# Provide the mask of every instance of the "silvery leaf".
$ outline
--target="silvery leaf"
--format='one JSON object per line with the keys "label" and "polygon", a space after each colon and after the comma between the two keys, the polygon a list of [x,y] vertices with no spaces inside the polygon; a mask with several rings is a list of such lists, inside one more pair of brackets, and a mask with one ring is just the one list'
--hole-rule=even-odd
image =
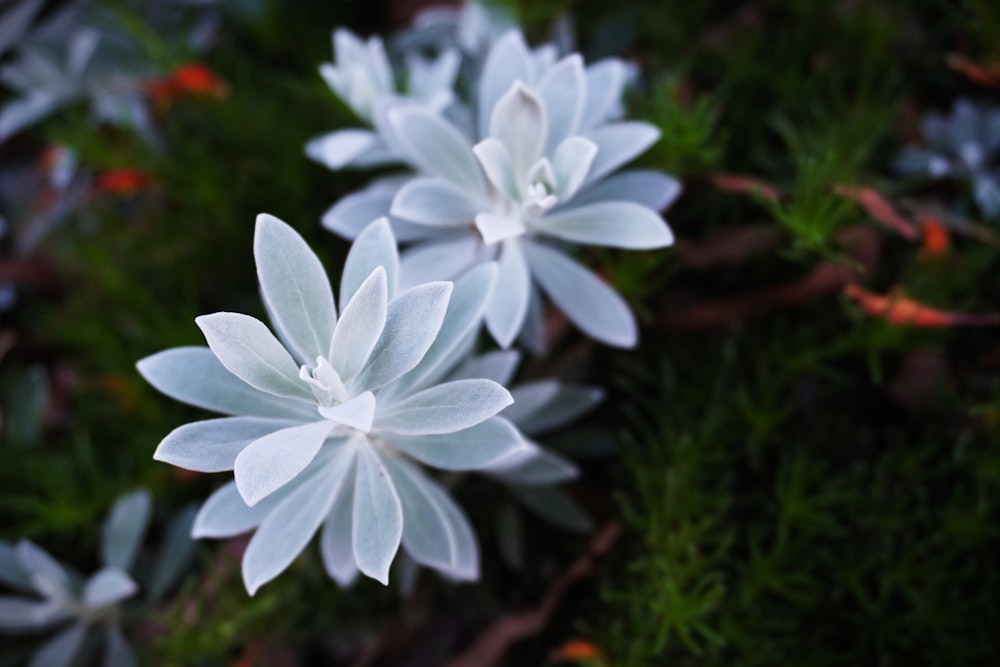
{"label": "silvery leaf", "polygon": [[46,90],[37,90],[25,97],[7,102],[0,110],[0,141],[5,140],[27,127],[41,120],[67,101],[65,96]]}
{"label": "silvery leaf", "polygon": [[485,196],[483,180],[476,159],[466,138],[449,122],[428,110],[416,108],[398,108],[389,112],[389,118],[409,159],[423,171],[452,183],[476,197]]}
{"label": "silvery leaf", "polygon": [[541,447],[537,446],[524,460],[513,463],[504,462],[484,472],[508,483],[531,486],[552,485],[575,479],[580,472],[574,463],[563,457]]}
{"label": "silvery leaf", "polygon": [[536,85],[537,94],[544,104],[548,117],[549,133],[543,154],[551,154],[564,139],[578,132],[580,126],[587,89],[586,77],[582,57],[578,54],[571,54],[558,62],[543,75]]}
{"label": "silvery leaf", "polygon": [[392,456],[384,456],[382,460],[391,477],[400,499],[403,511],[403,521],[402,544],[411,557],[420,563],[431,567],[448,570],[455,567],[457,551],[451,527],[443,508],[439,506],[426,487],[432,484],[420,471],[405,461]]}
{"label": "silvery leaf", "polygon": [[465,234],[438,241],[432,241],[415,246],[403,252],[400,259],[400,289],[407,289],[436,280],[452,280],[466,272],[478,259],[482,259],[482,244],[475,234]]}
{"label": "silvery leaf", "polygon": [[381,216],[362,230],[352,244],[345,262],[340,287],[340,301],[342,308],[377,267],[382,267],[385,273],[388,297],[391,301],[396,295],[399,278],[399,260],[396,242],[391,227],[387,218]]}
{"label": "silvery leaf", "polygon": [[234,480],[217,489],[202,505],[195,518],[191,531],[192,538],[228,538],[244,533],[258,526],[277,503],[287,493],[283,489],[265,498],[252,507],[248,506],[238,491]]}
{"label": "silvery leaf", "polygon": [[328,354],[331,365],[337,370],[344,382],[349,382],[365,364],[376,344],[385,326],[387,317],[388,293],[386,272],[383,267],[379,266],[374,268],[369,277],[359,286],[343,309],[340,320],[333,335]]}
{"label": "silvery leaf", "polygon": [[641,154],[659,139],[660,133],[659,129],[648,123],[634,121],[614,123],[598,127],[585,133],[585,137],[597,145],[598,151],[585,182],[587,184],[595,182]]}
{"label": "silvery leaf", "polygon": [[85,586],[82,597],[83,604],[90,608],[99,608],[114,604],[137,593],[138,587],[134,580],[125,572],[117,567],[106,567],[90,577]]}
{"label": "silvery leaf", "polygon": [[377,417],[377,423],[380,430],[402,435],[431,435],[451,433],[465,429],[480,423],[496,414],[512,402],[510,393],[498,384],[489,380],[472,379],[454,381],[432,386],[394,403],[380,411]]}
{"label": "silvery leaf", "polygon": [[558,307],[583,331],[597,340],[618,347],[629,348],[636,346],[638,334],[636,323],[624,300],[599,278],[564,254],[539,244],[524,242],[523,248],[536,281]]}
{"label": "silvery leaf", "polygon": [[105,633],[105,646],[103,658],[101,663],[102,667],[135,667],[138,663],[137,659],[131,646],[117,625],[107,625]]}
{"label": "silvery leaf", "polygon": [[299,377],[299,366],[284,347],[258,319],[238,313],[220,312],[212,314],[199,316],[195,321],[204,334],[210,348],[225,368],[254,388],[279,396],[313,401],[313,395]]}
{"label": "silvery leaf", "polygon": [[[506,387],[512,379],[520,362],[521,354],[516,350],[497,350],[485,354],[469,358],[448,376],[451,380],[481,378],[492,380]],[[518,403],[515,395],[515,401],[514,405]],[[510,406],[504,410],[509,410],[512,406]]]}
{"label": "silvery leaf", "polygon": [[447,571],[442,571],[443,574],[457,581],[473,581],[479,579],[479,551],[475,535],[466,516],[453,500],[449,494],[437,484],[429,483],[424,486],[424,490],[444,513],[450,525],[455,547],[454,567]]}
{"label": "silvery leaf", "polygon": [[15,548],[8,542],[0,541],[0,582],[7,586],[23,592],[35,592],[28,572],[22,567]]}
{"label": "silvery leaf", "polygon": [[337,323],[337,314],[329,279],[319,259],[298,233],[281,220],[266,214],[257,215],[254,239],[254,253],[262,297],[273,324],[303,363],[313,363],[317,357],[326,354]]}
{"label": "silvery leaf", "polygon": [[511,389],[511,395],[514,403],[501,412],[502,416],[519,426],[524,419],[538,412],[546,410],[549,403],[553,401],[559,393],[561,388],[558,380],[546,379],[521,384]]}
{"label": "silvery leaf", "polygon": [[349,442],[337,447],[330,448],[328,458],[306,475],[287,496],[278,503],[262,522],[249,543],[242,561],[242,570],[244,582],[250,595],[254,595],[261,585],[271,580],[287,568],[306,546],[326,517],[340,486],[345,480],[355,458],[356,448]]}
{"label": "silvery leaf", "polygon": [[232,470],[237,456],[250,443],[276,431],[293,426],[298,422],[292,420],[251,417],[231,417],[189,423],[179,427],[166,436],[156,449],[153,458],[185,469],[203,472],[218,472]]}
{"label": "silvery leaf", "polygon": [[2,54],[18,42],[30,25],[32,20],[43,4],[43,0],[26,0],[11,6],[0,16],[0,54]]}
{"label": "silvery leaf", "polygon": [[22,569],[29,575],[32,585],[36,591],[49,598],[60,599],[71,597],[71,581],[64,567],[47,552],[29,541],[21,539],[14,548]]}
{"label": "silvery leaf", "polygon": [[351,384],[354,390],[373,390],[395,380],[416,366],[430,347],[440,330],[452,290],[452,284],[447,282],[422,284],[405,292],[389,303],[386,324],[370,356],[367,364]]}
{"label": "silvery leaf", "polygon": [[69,667],[80,650],[84,642],[87,627],[80,622],[71,626],[46,643],[36,651],[27,667]]}
{"label": "silvery leaf", "polygon": [[117,500],[103,526],[101,543],[102,561],[105,566],[118,568],[127,572],[131,569],[149,524],[152,507],[152,499],[148,492],[140,489],[123,496]]}
{"label": "silvery leaf", "polygon": [[417,178],[410,181],[400,189],[393,200],[390,211],[391,215],[416,223],[436,227],[455,227],[466,225],[472,220],[485,204],[476,201],[463,189],[450,182],[434,178]]}
{"label": "silvery leaf", "polygon": [[376,400],[372,392],[365,392],[342,403],[327,407],[322,406],[317,410],[325,419],[366,433],[371,430],[376,407]]}
{"label": "silvery leaf", "polygon": [[478,125],[482,134],[486,134],[492,112],[498,101],[517,80],[530,85],[535,80],[534,67],[529,51],[519,30],[510,30],[493,45],[485,61],[479,78],[477,96],[477,107],[479,111]]}
{"label": "silvery leaf", "polygon": [[520,197],[519,186],[519,179],[522,175],[515,172],[515,168],[512,155],[505,144],[493,137],[487,137],[473,147],[473,152],[490,182],[498,191],[512,201],[517,201]]}
{"label": "silvery leaf", "polygon": [[377,135],[370,131],[358,128],[349,128],[336,131],[316,137],[306,144],[305,151],[307,157],[333,170],[338,170],[355,164],[361,157],[375,149],[380,145]]}
{"label": "silvery leaf", "polygon": [[328,209],[322,216],[321,223],[325,228],[349,240],[354,239],[372,222],[389,214],[391,204],[397,188],[370,187],[345,196]]}
{"label": "silvery leaf", "polygon": [[538,516],[555,525],[574,532],[587,532],[593,529],[592,522],[572,498],[561,489],[554,486],[519,486],[513,485],[509,487],[515,498]]}
{"label": "silvery leaf", "polygon": [[499,257],[496,283],[498,287],[491,294],[485,313],[485,322],[490,333],[501,347],[506,348],[510,346],[523,327],[529,304],[531,285],[531,274],[519,240],[504,242]]}
{"label": "silvery leaf", "polygon": [[518,430],[508,421],[500,417],[492,417],[466,430],[442,435],[416,436],[392,436],[392,446],[421,462],[440,469],[461,471],[487,468],[514,454],[526,446]]}
{"label": "silvery leaf", "polygon": [[539,97],[520,82],[516,82],[497,102],[490,117],[489,136],[501,142],[510,153],[513,172],[518,175],[526,175],[532,166],[542,157],[549,134],[549,121],[545,106]]}
{"label": "silvery leaf", "polygon": [[47,600],[43,601],[33,598],[10,596],[0,596],[0,630],[14,632],[18,632],[38,629],[60,620],[67,618],[70,614],[70,610],[60,602],[55,602]]}
{"label": "silvery leaf", "polygon": [[516,422],[520,430],[529,435],[539,435],[568,424],[589,411],[603,400],[604,392],[599,387],[571,386],[561,386],[555,398],[547,403],[544,410],[539,410],[527,415],[522,419]]}
{"label": "silvery leaf", "polygon": [[292,427],[271,433],[251,443],[240,452],[235,461],[234,474],[237,487],[245,502],[251,506],[282,487],[304,470],[316,455],[334,426],[332,422],[324,420]]}
{"label": "silvery leaf", "polygon": [[315,418],[315,404],[311,396],[309,402],[281,397],[259,391],[243,382],[227,370],[207,347],[181,347],[166,350],[145,358],[138,362],[137,368],[144,379],[159,391],[176,400],[205,409],[232,415],[250,415],[264,417],[306,419]]}
{"label": "silvery leaf", "polygon": [[574,196],[572,206],[581,206],[608,200],[629,201],[649,208],[655,211],[661,211],[673,203],[681,193],[682,187],[679,181],[663,173],[650,170],[629,170],[614,174],[594,184]]}
{"label": "silvery leaf", "polygon": [[557,147],[553,156],[552,163],[557,185],[556,193],[560,200],[565,201],[574,195],[583,183],[590,169],[597,152],[597,146],[589,140],[578,136],[571,136],[562,141]]}
{"label": "silvery leaf", "polygon": [[606,59],[589,66],[586,71],[586,86],[587,94],[579,126],[583,129],[590,129],[609,120],[616,110],[621,101],[622,94],[626,79],[626,66],[622,61],[615,59]]}
{"label": "silvery leaf", "polygon": [[150,601],[157,602],[175,585],[189,564],[194,554],[194,543],[191,538],[192,531],[198,510],[192,503],[172,517],[166,529],[153,574],[148,590]]}
{"label": "silvery leaf", "polygon": [[357,472],[354,490],[352,524],[352,542],[355,561],[361,572],[387,585],[389,568],[401,541],[403,525],[403,516],[400,501],[390,477],[375,451],[369,445],[358,448]]}
{"label": "silvery leaf", "polygon": [[655,249],[672,245],[674,240],[672,232],[660,216],[653,210],[631,202],[616,202],[612,201],[571,208],[545,216],[537,221],[536,226],[543,233],[578,243],[632,249]]}
{"label": "silvery leaf", "polygon": [[341,484],[323,525],[320,540],[320,548],[324,566],[330,577],[343,587],[350,585],[359,573],[355,563],[352,539],[352,524],[354,484],[349,483]]}

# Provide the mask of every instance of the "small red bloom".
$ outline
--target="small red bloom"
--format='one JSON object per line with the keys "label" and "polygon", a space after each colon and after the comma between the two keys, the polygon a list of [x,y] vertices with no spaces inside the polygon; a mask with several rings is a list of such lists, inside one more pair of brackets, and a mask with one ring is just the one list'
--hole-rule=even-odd
{"label": "small red bloom", "polygon": [[218,99],[226,97],[229,91],[227,84],[216,76],[208,67],[198,63],[189,63],[178,68],[166,76],[147,82],[147,92],[157,106],[167,106],[176,99],[187,96],[195,96],[212,97]]}
{"label": "small red bloom", "polygon": [[920,217],[920,222],[923,234],[923,241],[920,256],[924,260],[936,258],[947,254],[950,249],[950,237],[948,231],[938,218],[932,215],[926,214]]}
{"label": "small red bloom", "polygon": [[931,307],[902,296],[882,296],[867,291],[855,284],[849,284],[844,287],[845,295],[857,302],[867,314],[881,318],[894,325],[933,328],[964,326],[995,326],[1000,324],[1000,314],[975,314],[946,311]]}
{"label": "small red bloom", "polygon": [[94,187],[97,191],[122,197],[129,197],[135,195],[139,190],[149,187],[154,182],[149,174],[140,170],[127,168],[108,170],[100,173],[95,177]]}

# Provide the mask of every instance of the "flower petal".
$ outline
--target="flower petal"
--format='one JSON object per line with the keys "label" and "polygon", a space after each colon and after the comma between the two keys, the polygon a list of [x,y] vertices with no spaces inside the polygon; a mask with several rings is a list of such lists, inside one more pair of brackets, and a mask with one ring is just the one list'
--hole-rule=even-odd
{"label": "flower petal", "polygon": [[271,320],[301,362],[310,363],[327,351],[337,320],[337,315],[329,279],[319,259],[298,233],[281,220],[266,214],[257,216],[254,240],[254,253],[262,297]]}
{"label": "flower petal", "polygon": [[399,260],[396,240],[387,217],[381,217],[370,224],[359,234],[352,244],[345,263],[340,288],[340,302],[343,307],[350,299],[375,268],[381,266],[385,272],[389,299],[393,299],[398,288]]}
{"label": "flower petal", "polygon": [[391,215],[414,223],[437,227],[454,227],[469,224],[480,210],[488,205],[479,203],[463,189],[448,181],[435,178],[417,178],[410,181],[400,189],[393,200],[390,211]]}
{"label": "flower petal", "polygon": [[489,136],[501,142],[507,149],[510,155],[513,173],[516,178],[524,178],[532,167],[543,155],[549,133],[549,121],[544,104],[536,94],[520,82],[515,82],[512,86],[498,101],[491,114]]}
{"label": "flower petal", "polygon": [[245,502],[251,506],[288,483],[304,470],[316,455],[333,428],[333,424],[325,420],[293,427],[274,432],[250,443],[235,459],[234,475],[237,486]]}
{"label": "flower petal", "polygon": [[[504,386],[508,385],[513,377],[521,358],[520,352],[516,350],[498,350],[470,358],[449,375],[451,380],[480,378],[494,381]],[[515,405],[517,400],[515,396]]]}
{"label": "flower petal", "polygon": [[450,182],[477,198],[485,195],[482,173],[468,141],[451,123],[428,109],[405,107],[391,110],[387,115],[407,156],[423,171]]}
{"label": "flower petal", "polygon": [[390,475],[403,509],[403,522],[402,543],[408,554],[419,563],[438,569],[449,570],[455,567],[457,553],[454,536],[447,516],[444,510],[426,488],[433,483],[426,476],[410,463],[393,456],[383,456],[382,461]]}
{"label": "flower petal", "polygon": [[33,655],[28,667],[69,667],[73,662],[83,646],[88,627],[81,623],[75,623],[41,646]]}
{"label": "flower petal", "polygon": [[387,585],[389,568],[401,542],[403,526],[403,514],[398,494],[380,458],[370,446],[361,446],[358,450],[357,473],[355,483],[352,522],[352,542],[355,561],[361,572]]}
{"label": "flower petal", "polygon": [[326,571],[340,586],[345,587],[353,582],[359,571],[355,562],[352,541],[352,524],[354,485],[349,482],[341,484],[323,525],[320,540],[321,554]]}
{"label": "flower petal", "polygon": [[515,454],[526,446],[524,439],[511,423],[501,417],[491,417],[485,421],[467,429],[448,434],[424,436],[393,436],[391,442],[392,447],[401,451],[417,460],[430,466],[446,470],[467,471],[487,468]]}
{"label": "flower petal", "polygon": [[572,203],[575,207],[608,200],[619,201],[628,201],[645,206],[655,211],[661,211],[674,202],[681,192],[682,187],[679,181],[663,173],[650,170],[628,170],[613,175],[594,184],[575,196]]}
{"label": "flower petal", "polygon": [[320,407],[318,411],[324,418],[333,422],[359,430],[366,433],[371,430],[376,406],[376,400],[372,392],[365,392],[340,404],[328,407]]}
{"label": "flower petal", "polygon": [[157,390],[174,399],[190,405],[227,414],[267,417],[309,419],[315,417],[315,402],[312,397],[307,401],[285,398],[262,392],[248,385],[227,370],[208,347],[180,347],[166,350],[145,358],[137,363],[138,372]]}
{"label": "flower petal", "polygon": [[465,429],[480,423],[496,414],[513,402],[510,393],[497,383],[482,379],[471,379],[454,381],[432,386],[394,403],[378,413],[376,422],[379,430],[402,435],[429,435],[451,433]]}
{"label": "flower petal", "polygon": [[540,232],[577,243],[633,249],[653,249],[671,246],[674,241],[672,232],[660,216],[653,210],[631,202],[617,202],[611,201],[576,207],[542,217],[535,224]]}
{"label": "flower petal", "polygon": [[504,242],[499,258],[496,284],[502,288],[493,289],[485,314],[485,322],[490,333],[501,347],[508,348],[523,328],[528,309],[531,289],[531,274],[519,241]]}
{"label": "flower petal", "polygon": [[660,138],[660,130],[651,124],[640,122],[621,122],[602,126],[585,133],[584,136],[594,142],[598,147],[598,151],[585,182],[587,184],[595,182],[642,153]]}
{"label": "flower petal", "polygon": [[377,266],[366,280],[360,285],[344,308],[330,343],[329,360],[345,383],[355,376],[368,360],[386,324],[388,300],[387,276],[384,267]]}
{"label": "flower petal", "polygon": [[102,527],[101,552],[104,565],[127,571],[131,569],[136,555],[147,530],[152,508],[152,500],[148,491],[138,490],[127,494],[117,500]]}
{"label": "flower petal", "polygon": [[557,184],[556,193],[561,201],[565,201],[574,195],[583,183],[597,153],[597,146],[590,140],[577,136],[571,136],[562,141],[556,149],[553,157],[552,164]]}
{"label": "flower petal", "polygon": [[552,300],[579,328],[592,337],[609,345],[626,348],[634,347],[637,342],[637,328],[635,320],[623,299],[593,273],[560,252],[536,243],[523,243],[525,255],[536,281]]}
{"label": "flower petal", "polygon": [[306,546],[326,517],[341,485],[347,480],[355,458],[356,447],[348,441],[339,446],[329,448],[328,460],[313,468],[286,497],[282,499],[264,519],[248,544],[242,563],[242,572],[245,585],[249,594],[254,595],[261,585],[271,580],[285,570]]}
{"label": "flower petal", "polygon": [[299,421],[250,417],[231,417],[193,422],[179,427],[166,436],[156,449],[153,458],[179,467],[200,472],[219,472],[232,470],[239,453],[252,442],[271,433],[293,426]]}
{"label": "flower petal", "polygon": [[394,395],[400,395],[405,389],[428,385],[432,379],[438,378],[459,360],[457,354],[464,341],[478,329],[489,297],[494,287],[497,273],[495,264],[489,263],[476,267],[454,283],[453,291],[440,329],[433,343],[418,365],[393,385]]}
{"label": "flower petal", "polygon": [[135,594],[138,590],[138,585],[126,572],[116,567],[106,567],[90,577],[85,586],[82,597],[82,601],[85,606],[92,608],[98,608],[114,604]]}
{"label": "flower petal", "polygon": [[313,396],[305,384],[299,378],[298,371],[299,367],[288,352],[262,322],[252,317],[237,313],[222,312],[196,317],[196,323],[202,331],[211,350],[226,369],[248,384],[260,390],[279,396],[312,400]]}
{"label": "flower petal", "polygon": [[453,280],[467,271],[471,266],[484,260],[484,249],[478,235],[474,233],[466,233],[441,240],[416,245],[403,253],[400,260],[400,289],[409,289],[421,284],[437,280]]}
{"label": "flower petal", "polygon": [[499,99],[505,94],[517,80],[530,85],[535,81],[534,68],[531,55],[520,31],[515,29],[508,32],[494,43],[484,63],[479,79],[477,95],[477,107],[479,111],[478,127],[481,134],[485,134],[489,125],[492,112]]}
{"label": "flower petal", "polygon": [[452,290],[452,284],[447,282],[425,283],[406,291],[390,303],[385,327],[369,358],[368,362],[351,384],[354,391],[374,390],[398,378],[416,366],[431,346],[441,327]]}
{"label": "flower petal", "polygon": [[587,94],[581,118],[579,128],[586,130],[606,122],[616,111],[621,102],[622,93],[626,82],[627,70],[625,63],[617,59],[606,59],[593,64],[586,69],[586,86]]}
{"label": "flower petal", "polygon": [[348,128],[329,133],[313,138],[306,144],[305,152],[308,157],[332,170],[338,170],[351,165],[359,158],[380,145],[378,137],[372,131],[359,128]]}
{"label": "flower petal", "polygon": [[549,155],[566,138],[577,133],[580,126],[587,87],[583,59],[579,54],[574,53],[565,57],[546,71],[535,87],[537,93],[544,105],[548,118],[549,134],[543,154]]}
{"label": "flower petal", "polygon": [[270,495],[252,507],[247,505],[240,494],[235,481],[230,481],[212,494],[201,507],[196,516],[191,531],[192,538],[227,538],[244,533],[258,526],[276,505],[288,493],[283,489]]}

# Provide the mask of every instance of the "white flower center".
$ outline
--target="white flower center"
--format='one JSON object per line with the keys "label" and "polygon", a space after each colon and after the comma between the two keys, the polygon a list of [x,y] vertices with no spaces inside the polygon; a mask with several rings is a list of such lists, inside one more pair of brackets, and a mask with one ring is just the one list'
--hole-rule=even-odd
{"label": "white flower center", "polygon": [[304,365],[300,368],[299,377],[309,385],[320,405],[326,407],[346,401],[348,397],[347,390],[339,374],[326,358],[319,356],[316,365],[312,367]]}

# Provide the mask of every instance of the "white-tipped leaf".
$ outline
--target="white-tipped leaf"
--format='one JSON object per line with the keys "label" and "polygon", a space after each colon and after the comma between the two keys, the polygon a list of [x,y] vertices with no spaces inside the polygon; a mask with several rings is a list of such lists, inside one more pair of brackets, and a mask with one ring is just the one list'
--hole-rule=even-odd
{"label": "white-tipped leaf", "polygon": [[377,402],[372,392],[365,392],[342,403],[328,407],[321,407],[317,410],[325,419],[366,433],[370,431],[373,423]]}
{"label": "white-tipped leaf", "polygon": [[536,94],[517,81],[498,101],[491,114],[489,136],[501,142],[507,149],[510,155],[513,173],[523,177],[543,154],[549,131],[549,123],[544,104]]}
{"label": "white-tipped leaf", "polygon": [[235,460],[234,475],[237,486],[245,502],[251,506],[282,487],[293,479],[313,460],[334,426],[332,422],[323,420],[276,431],[256,440],[242,450]]}
{"label": "white-tipped leaf", "polygon": [[262,298],[273,323],[301,361],[310,362],[327,351],[337,320],[337,315],[330,283],[322,264],[300,235],[284,222],[266,213],[257,216],[254,240],[254,253]]}
{"label": "white-tipped leaf", "polygon": [[403,514],[399,498],[389,475],[376,452],[369,446],[361,446],[358,450],[352,521],[352,544],[356,564],[361,572],[387,586],[389,569],[401,541],[403,525]]}
{"label": "white-tipped leaf", "polygon": [[279,396],[312,400],[313,396],[298,374],[299,366],[285,348],[260,320],[238,313],[221,312],[197,317],[196,322],[202,331],[211,350],[226,369],[252,387]]}

